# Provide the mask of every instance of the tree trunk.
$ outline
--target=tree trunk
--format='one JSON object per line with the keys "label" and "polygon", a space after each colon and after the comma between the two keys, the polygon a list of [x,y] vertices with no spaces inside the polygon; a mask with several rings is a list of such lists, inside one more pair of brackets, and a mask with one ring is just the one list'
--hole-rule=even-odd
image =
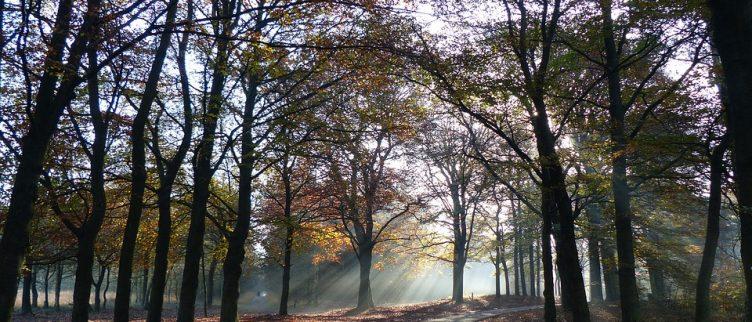
{"label": "tree trunk", "polygon": [[727,114],[730,138],[733,143],[733,170],[735,181],[740,223],[740,243],[743,271],[746,283],[745,320],[752,320],[752,133],[749,129],[749,124],[752,124],[752,58],[749,54],[752,50],[752,40],[749,36],[752,32],[752,22],[749,18],[752,14],[752,1],[748,0],[727,1],[713,0],[708,2],[711,10],[711,19],[710,24],[712,31],[713,42],[719,54],[723,69],[724,82],[728,99]]}
{"label": "tree trunk", "polygon": [[[158,167],[163,164],[159,172],[165,174],[160,176],[160,186],[157,191],[157,200],[159,215],[157,237],[155,249],[154,268],[148,306],[147,322],[160,322],[164,303],[165,288],[167,284],[171,230],[171,197],[173,186],[183,162],[190,147],[193,129],[193,117],[190,88],[185,61],[189,37],[186,33],[179,42],[177,58],[184,112],[183,133],[183,138],[176,152],[170,160],[166,160],[158,163]],[[193,2],[189,0],[187,17],[190,21],[193,17]],[[154,137],[159,132],[155,128]]]}
{"label": "tree trunk", "polygon": [[535,258],[534,260],[535,255],[533,243],[532,238],[531,240],[528,248],[529,258],[529,266],[530,288],[530,295],[532,296],[536,296],[535,283]]}
{"label": "tree trunk", "polygon": [[253,177],[253,168],[256,161],[253,135],[254,118],[255,112],[254,110],[258,93],[257,88],[259,81],[254,75],[248,75],[248,81],[245,87],[245,102],[244,107],[241,140],[241,161],[239,165],[238,210],[238,216],[233,231],[228,240],[228,250],[223,265],[223,280],[221,294],[221,322],[229,322],[237,320],[237,305],[239,294],[239,280],[242,273],[242,264],[245,253],[245,242],[248,236],[250,227],[252,183]]}
{"label": "tree trunk", "polygon": [[156,97],[162,68],[169,46],[177,10],[177,0],[170,0],[167,6],[167,11],[165,21],[166,28],[160,35],[158,47],[155,53],[145,85],[143,95],[137,112],[132,125],[130,140],[131,144],[131,186],[129,200],[129,207],[120,255],[114,312],[114,322],[125,322],[129,320],[129,315],[131,292],[132,268],[137,237],[143,210],[143,197],[146,185],[147,175],[146,171],[145,134],[145,127],[150,113],[151,107]]}
{"label": "tree trunk", "polygon": [[94,283],[95,288],[94,301],[95,301],[94,306],[94,311],[96,312],[100,312],[101,310],[101,306],[100,293],[106,271],[106,267],[104,266],[100,266],[100,271],[98,276],[98,280]]}
{"label": "tree trunk", "polygon": [[601,10],[603,22],[603,32],[606,58],[609,98],[609,120],[612,158],[611,162],[612,168],[611,180],[615,210],[614,214],[615,218],[616,238],[618,257],[618,267],[622,321],[635,321],[640,320],[639,297],[635,271],[634,242],[630,204],[630,190],[627,180],[627,137],[625,133],[625,120],[626,108],[622,101],[619,54],[614,39],[613,23],[611,16],[611,0],[601,0]]}
{"label": "tree trunk", "polygon": [[31,279],[32,279],[31,275],[31,271],[28,269],[23,271],[23,280],[22,303],[22,308],[21,310],[22,314],[32,314],[31,296],[31,292],[32,284]]}
{"label": "tree trunk", "polygon": [[540,275],[541,275],[541,261],[540,246],[540,242],[536,240],[536,267],[537,265],[536,272],[536,295],[537,297],[541,297]]}
{"label": "tree trunk", "polygon": [[214,284],[216,269],[218,262],[215,258],[212,257],[210,264],[209,273],[207,281],[207,302],[210,307],[212,306],[214,302],[213,297],[214,299]]}
{"label": "tree trunk", "polygon": [[[177,320],[179,322],[190,321],[194,319],[200,261],[203,253],[203,242],[205,231],[206,208],[209,196],[210,183],[213,173],[212,159],[218,120],[224,100],[223,91],[227,74],[227,68],[229,52],[229,36],[232,30],[229,18],[222,20],[220,24],[222,29],[217,40],[217,49],[212,74],[212,82],[206,111],[202,118],[203,132],[195,154],[194,177],[194,184],[188,233],[182,279]],[[228,1],[221,4],[221,12],[223,16],[230,17],[234,9],[229,6],[235,1]],[[243,246],[245,238],[241,243],[233,242],[232,246]],[[232,320],[236,319],[237,309],[235,308]],[[242,258],[237,261],[239,270]],[[226,318],[223,313],[221,318],[224,322]],[[238,217],[238,222],[245,220]]]}
{"label": "tree trunk", "polygon": [[[91,147],[90,166],[90,181],[92,204],[91,214],[75,233],[78,238],[78,242],[76,278],[74,288],[72,321],[88,321],[89,301],[93,281],[92,272],[95,256],[95,243],[103,222],[107,208],[107,201],[105,191],[105,183],[104,174],[108,125],[99,107],[100,101],[97,73],[91,73],[87,81],[87,86],[89,94],[89,105],[94,131],[94,140]],[[88,51],[89,66],[97,66],[97,53],[96,48],[92,46]]]}
{"label": "tree trunk", "polygon": [[613,302],[619,300],[620,295],[619,294],[618,273],[614,248],[612,243],[609,239],[601,238],[601,250],[602,256],[601,261],[603,269],[604,284],[606,293],[605,301]]}
{"label": "tree trunk", "polygon": [[667,296],[665,280],[663,272],[654,261],[649,261],[648,266],[648,270],[651,290],[651,294],[652,300],[657,301],[662,301],[666,300]]}
{"label": "tree trunk", "polygon": [[541,228],[541,235],[542,255],[544,282],[544,288],[543,292],[544,300],[544,320],[547,322],[552,322],[556,320],[556,308],[554,290],[555,291],[553,262],[551,248],[552,220],[555,215],[555,209],[550,194],[542,189],[541,206],[543,221]]}
{"label": "tree trunk", "polygon": [[282,289],[280,301],[279,311],[279,315],[284,316],[288,314],[288,303],[290,288],[290,281],[291,259],[292,246],[293,242],[293,235],[294,231],[292,226],[288,223],[286,231],[286,236],[284,246],[283,272],[282,277]]}
{"label": "tree trunk", "polygon": [[[525,265],[524,260],[525,256],[524,248],[522,244],[522,239],[521,239],[515,243],[518,250],[518,254],[519,258],[518,261],[519,265],[518,267],[519,271],[520,283],[521,292],[523,296],[527,296],[528,292],[526,280]],[[522,235],[521,229],[519,229],[518,236]]]}
{"label": "tree trunk", "polygon": [[32,305],[34,308],[38,308],[38,300],[39,296],[37,287],[38,275],[38,267],[37,267],[33,265],[29,267],[32,269],[31,278],[31,283],[32,301]]}
{"label": "tree trunk", "polygon": [[142,307],[148,309],[148,283],[149,271],[148,267],[143,268],[142,280],[141,303]]}
{"label": "tree trunk", "polygon": [[47,264],[49,265],[46,265],[45,273],[44,286],[44,308],[47,309],[49,308],[49,280],[51,276],[50,275],[50,267],[51,265]]}
{"label": "tree trunk", "polygon": [[[501,296],[501,272],[500,265],[501,259],[500,244],[497,244],[495,248],[495,259],[493,263],[494,265],[495,288],[495,298],[498,300]],[[497,240],[498,243],[498,237]]]}
{"label": "tree trunk", "polygon": [[508,297],[510,295],[511,291],[510,287],[509,274],[508,267],[505,261],[502,261],[502,267],[504,272],[505,286],[505,293]]}
{"label": "tree trunk", "polygon": [[587,211],[588,217],[591,227],[590,233],[587,240],[588,246],[589,277],[590,281],[590,290],[591,302],[603,302],[603,296],[601,274],[601,270],[599,238],[601,211],[600,206],[596,204],[588,205]]}
{"label": "tree trunk", "polygon": [[712,280],[712,274],[715,262],[715,258],[718,245],[720,229],[720,219],[722,195],[721,191],[722,187],[723,168],[723,158],[728,145],[728,140],[725,138],[712,150],[710,158],[710,191],[708,205],[708,215],[704,248],[700,270],[698,275],[695,305],[695,319],[699,322],[705,322],[710,320],[710,305],[709,292]]}
{"label": "tree trunk", "polygon": [[107,267],[106,272],[105,287],[103,291],[102,298],[103,301],[102,306],[103,310],[107,310],[107,293],[109,288],[110,282],[110,271],[111,271],[109,267]]}
{"label": "tree trunk", "polygon": [[164,296],[169,259],[171,226],[171,186],[166,185],[164,181],[160,186],[158,193],[158,202],[159,213],[157,239],[155,248],[154,269],[154,273],[152,279],[151,293],[149,299],[149,309],[147,315],[147,322],[160,322],[164,301]]}
{"label": "tree trunk", "polygon": [[79,83],[78,70],[90,36],[94,34],[95,23],[100,5],[98,0],[88,0],[87,5],[87,12],[79,31],[68,51],[68,62],[64,65],[62,60],[68,40],[73,2],[72,0],[64,0],[59,2],[52,34],[45,57],[35,101],[35,107],[28,130],[21,140],[21,153],[13,183],[7,215],[0,242],[0,320],[9,321],[12,314],[18,287],[18,275],[29,241],[29,225],[34,213],[34,206],[37,196],[38,181],[42,173],[42,168],[48,146],[53,134],[56,130],[64,108],[71,102],[75,94],[75,89]]}
{"label": "tree trunk", "polygon": [[55,292],[54,297],[55,305],[54,303],[55,310],[59,311],[60,309],[60,299],[61,287],[63,275],[63,266],[62,262],[59,262],[56,269],[56,273]]}
{"label": "tree trunk", "polygon": [[[514,273],[513,271],[514,277],[514,295],[520,295],[520,285],[519,264],[518,260],[519,258],[518,253],[517,240],[518,238],[516,228],[515,229],[514,239],[513,252],[513,265]],[[514,214],[514,210],[513,211]]]}
{"label": "tree trunk", "polygon": [[374,307],[372,296],[370,281],[370,274],[372,262],[372,257],[373,245],[369,243],[365,243],[359,246],[358,260],[359,260],[360,271],[359,280],[360,278],[359,286],[357,308],[358,311],[363,311]]}
{"label": "tree trunk", "polygon": [[92,272],[94,264],[94,237],[88,234],[79,240],[79,248],[76,256],[77,264],[75,278],[73,298],[72,321],[81,322],[88,321],[89,305],[89,300],[91,292],[91,287],[93,283]]}

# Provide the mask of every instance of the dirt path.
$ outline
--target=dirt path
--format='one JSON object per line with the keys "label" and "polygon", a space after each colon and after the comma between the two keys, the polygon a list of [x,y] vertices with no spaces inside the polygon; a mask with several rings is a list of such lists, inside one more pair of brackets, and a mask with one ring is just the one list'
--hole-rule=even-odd
{"label": "dirt path", "polygon": [[479,321],[497,316],[502,314],[526,311],[540,309],[544,307],[541,305],[534,305],[532,306],[528,306],[508,308],[503,308],[487,310],[483,310],[470,312],[448,316],[443,318],[433,319],[428,321],[435,322],[470,322]]}

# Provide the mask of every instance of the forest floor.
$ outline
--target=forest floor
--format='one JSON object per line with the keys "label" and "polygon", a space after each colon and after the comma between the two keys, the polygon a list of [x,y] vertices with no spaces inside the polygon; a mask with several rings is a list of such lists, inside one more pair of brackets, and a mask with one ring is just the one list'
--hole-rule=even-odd
{"label": "forest floor", "polygon": [[[420,321],[455,317],[480,311],[496,310],[502,308],[513,308],[537,306],[543,303],[537,298],[517,296],[502,296],[501,301],[495,301],[493,295],[466,299],[463,305],[455,306],[449,299],[413,304],[380,306],[358,314],[351,309],[339,309],[319,313],[295,314],[284,316],[265,314],[241,313],[240,321]],[[61,321],[70,320],[70,310],[65,310],[58,312],[51,309],[37,309],[33,315],[27,315],[15,314],[12,320],[25,322],[29,321]],[[208,322],[218,321],[219,307],[213,307],[207,312],[209,317],[203,317],[203,309],[197,308],[195,321]],[[90,321],[106,321],[111,320],[112,315],[111,309],[103,312],[90,314]],[[131,311],[132,321],[145,321],[146,311],[139,309],[135,309]],[[176,312],[174,309],[168,308],[163,313],[164,321],[175,321]]]}
{"label": "forest floor", "polygon": [[[641,309],[642,321],[664,321],[668,322],[679,321],[689,321],[694,320],[693,315],[684,308],[681,308],[670,305],[659,305],[652,303],[643,303]],[[589,306],[592,321],[603,322],[620,321],[620,308],[618,303],[591,304]],[[506,313],[482,320],[489,322],[534,321],[542,321],[544,316],[544,312],[542,308],[540,309]],[[557,321],[572,321],[571,317],[567,317],[561,310],[561,307],[557,307]]]}
{"label": "forest floor", "polygon": [[[500,301],[496,301],[493,296],[484,296],[465,300],[463,305],[455,306],[449,299],[413,304],[380,306],[358,314],[351,309],[338,309],[320,313],[296,314],[286,316],[245,313],[241,315],[240,321],[405,321],[489,321],[494,322],[517,321],[543,321],[542,301],[538,298],[515,296],[502,296]],[[645,303],[642,308],[642,315],[645,321],[683,321],[692,320],[691,312],[670,306]],[[59,321],[70,320],[70,311],[57,312],[50,310],[39,310],[33,315],[13,315],[13,321]],[[619,306],[615,302],[606,304],[590,305],[592,321],[619,321]],[[205,322],[218,321],[219,307],[213,307],[208,312],[208,317],[203,317],[203,310],[198,308],[196,321]],[[89,318],[94,321],[110,321],[112,312],[108,311],[99,313],[92,313]],[[133,310],[131,316],[133,321],[144,321],[146,313],[144,310]],[[166,309],[163,313],[164,321],[175,321],[175,309]],[[571,321],[559,309],[556,321]]]}

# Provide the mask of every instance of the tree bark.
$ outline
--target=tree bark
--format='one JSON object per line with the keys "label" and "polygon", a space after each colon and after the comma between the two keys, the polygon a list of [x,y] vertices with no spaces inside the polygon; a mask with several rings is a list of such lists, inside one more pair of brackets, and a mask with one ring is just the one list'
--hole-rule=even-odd
{"label": "tree bark", "polygon": [[170,0],[167,5],[167,9],[164,32],[160,35],[158,47],[155,53],[145,85],[143,95],[137,112],[132,125],[130,140],[131,146],[131,163],[132,171],[128,213],[119,260],[115,304],[113,316],[115,322],[125,322],[129,320],[129,315],[134,254],[137,237],[144,205],[143,200],[147,177],[146,169],[145,134],[145,127],[150,113],[151,107],[156,97],[159,84],[159,79],[170,42],[177,10],[177,0]]}
{"label": "tree bark", "polygon": [[[518,239],[516,227],[514,231],[515,232],[514,237],[513,253],[514,287],[514,295],[520,295],[520,278],[519,271],[518,266],[519,268],[519,263],[518,259],[519,259],[518,253],[517,240]],[[514,208],[512,211],[514,212]]]}
{"label": "tree bark", "polygon": [[372,297],[370,281],[370,274],[372,262],[372,256],[373,246],[369,243],[365,243],[359,246],[358,258],[360,267],[358,299],[357,304],[357,311],[364,311],[375,306]]}
{"label": "tree bark", "polygon": [[600,206],[596,204],[588,205],[587,212],[589,221],[591,226],[591,230],[587,240],[588,244],[588,255],[591,302],[603,302],[603,292],[601,274],[602,274],[601,269],[599,237],[601,221],[601,211]]}
{"label": "tree bark", "polygon": [[528,248],[529,258],[529,272],[530,282],[529,280],[530,286],[530,295],[532,296],[536,296],[535,283],[535,261],[534,256],[535,258],[534,250],[533,241],[531,238],[530,243]]}
{"label": "tree bark", "polygon": [[60,300],[61,286],[63,275],[63,266],[62,262],[59,262],[57,266],[56,271],[55,291],[54,297],[55,305],[54,303],[55,310],[59,311],[60,309]]}
{"label": "tree bark", "polygon": [[601,252],[602,256],[601,261],[603,269],[604,284],[606,293],[606,301],[612,302],[620,300],[618,278],[617,262],[613,244],[610,239],[602,238],[601,241]]}
{"label": "tree bark", "polygon": [[[525,255],[524,248],[522,244],[522,240],[521,238],[516,242],[516,246],[518,249],[518,254],[519,258],[518,261],[519,265],[518,267],[519,271],[520,283],[521,292],[523,296],[528,296],[528,289],[526,284],[525,261],[524,263]],[[518,236],[520,237],[522,236],[521,229],[518,228]]]}
{"label": "tree bark", "polygon": [[141,303],[142,307],[148,309],[148,284],[149,270],[146,266],[143,270],[142,280]]}
{"label": "tree bark", "polygon": [[34,308],[38,308],[38,298],[39,296],[37,287],[38,277],[38,268],[33,265],[30,267],[32,271],[31,278],[32,305]]}
{"label": "tree bark", "polygon": [[51,276],[50,275],[50,264],[46,265],[44,284],[44,307],[45,309],[49,308],[49,280]]}
{"label": "tree bark", "polygon": [[94,305],[94,311],[96,312],[100,312],[101,310],[101,306],[100,293],[106,271],[106,267],[104,266],[100,266],[100,270],[99,272],[98,279],[94,284],[95,288],[94,297],[95,302]]}
{"label": "tree bark", "polygon": [[542,255],[544,282],[544,288],[543,292],[544,300],[544,320],[548,322],[552,322],[556,321],[556,308],[554,290],[555,291],[553,261],[551,247],[552,221],[555,214],[554,206],[549,193],[542,189],[541,206],[543,221],[541,228],[541,235]]}
{"label": "tree bark", "polygon": [[105,287],[103,291],[102,297],[103,303],[102,302],[102,307],[105,311],[107,308],[107,293],[109,288],[110,282],[110,273],[111,269],[107,266],[106,272]]}
{"label": "tree bark", "polygon": [[730,138],[733,143],[733,164],[740,223],[740,243],[743,272],[746,284],[745,315],[745,320],[752,320],[752,133],[749,129],[749,124],[752,124],[752,58],[749,54],[752,50],[752,40],[749,36],[752,32],[752,22],[749,18],[752,14],[752,1],[748,0],[712,0],[708,2],[711,10],[711,27],[713,41],[721,59],[723,70],[724,82],[728,98],[727,114],[729,122],[728,127]]}
{"label": "tree bark", "polygon": [[78,263],[76,268],[75,277],[73,297],[72,321],[88,321],[89,305],[89,299],[91,292],[91,287],[93,283],[92,272],[94,260],[94,236],[88,234],[79,240],[79,248],[76,257]]}
{"label": "tree bark", "polygon": [[292,226],[288,223],[286,230],[286,235],[284,245],[283,273],[282,276],[282,289],[280,301],[279,311],[279,315],[284,316],[288,314],[288,304],[290,288],[291,255],[292,251],[293,235],[294,231]]}
{"label": "tree bark", "polygon": [[214,283],[216,270],[218,262],[215,258],[212,258],[210,264],[209,273],[207,281],[207,302],[210,307],[213,305],[214,301]]}
{"label": "tree bark", "polygon": [[695,319],[699,322],[703,322],[710,321],[710,304],[709,293],[712,280],[712,274],[715,262],[715,258],[719,240],[720,226],[720,219],[722,195],[722,184],[724,168],[723,163],[723,158],[728,145],[728,140],[724,137],[721,142],[712,151],[710,157],[710,191],[708,205],[708,214],[705,241],[700,269],[697,282],[695,305]]}
{"label": "tree bark", "polygon": [[31,271],[27,269],[23,273],[23,284],[22,297],[22,301],[21,314],[32,314],[31,295]]}
{"label": "tree bark", "polygon": [[[501,271],[500,264],[501,258],[500,245],[497,244],[495,248],[495,258],[493,262],[494,266],[495,288],[495,298],[498,300],[501,296]],[[497,241],[498,243],[498,238]]]}

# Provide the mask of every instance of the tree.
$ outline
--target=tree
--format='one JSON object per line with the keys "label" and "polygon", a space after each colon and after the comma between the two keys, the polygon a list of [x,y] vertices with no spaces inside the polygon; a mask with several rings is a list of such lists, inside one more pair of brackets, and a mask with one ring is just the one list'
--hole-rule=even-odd
{"label": "tree", "polygon": [[[475,220],[488,185],[488,181],[483,168],[472,156],[473,150],[470,136],[459,122],[439,118],[424,125],[425,131],[421,140],[421,158],[424,158],[427,165],[426,182],[432,196],[440,201],[442,206],[440,213],[446,214],[451,221],[447,222],[453,233],[451,240],[452,247],[451,258],[446,260],[452,263],[452,301],[456,304],[463,304],[463,283],[464,269],[475,230]],[[444,222],[438,215],[433,221]]]}
{"label": "tree", "polygon": [[723,81],[727,94],[727,114],[730,139],[733,143],[733,162],[737,200],[739,210],[742,266],[746,283],[745,316],[746,320],[752,318],[752,140],[752,132],[746,128],[752,121],[752,102],[749,94],[752,90],[751,71],[752,61],[747,54],[752,46],[752,41],[747,36],[752,29],[752,23],[748,21],[750,1],[719,1],[715,0],[707,2],[711,12],[710,21],[713,43],[719,54],[723,71]]}

